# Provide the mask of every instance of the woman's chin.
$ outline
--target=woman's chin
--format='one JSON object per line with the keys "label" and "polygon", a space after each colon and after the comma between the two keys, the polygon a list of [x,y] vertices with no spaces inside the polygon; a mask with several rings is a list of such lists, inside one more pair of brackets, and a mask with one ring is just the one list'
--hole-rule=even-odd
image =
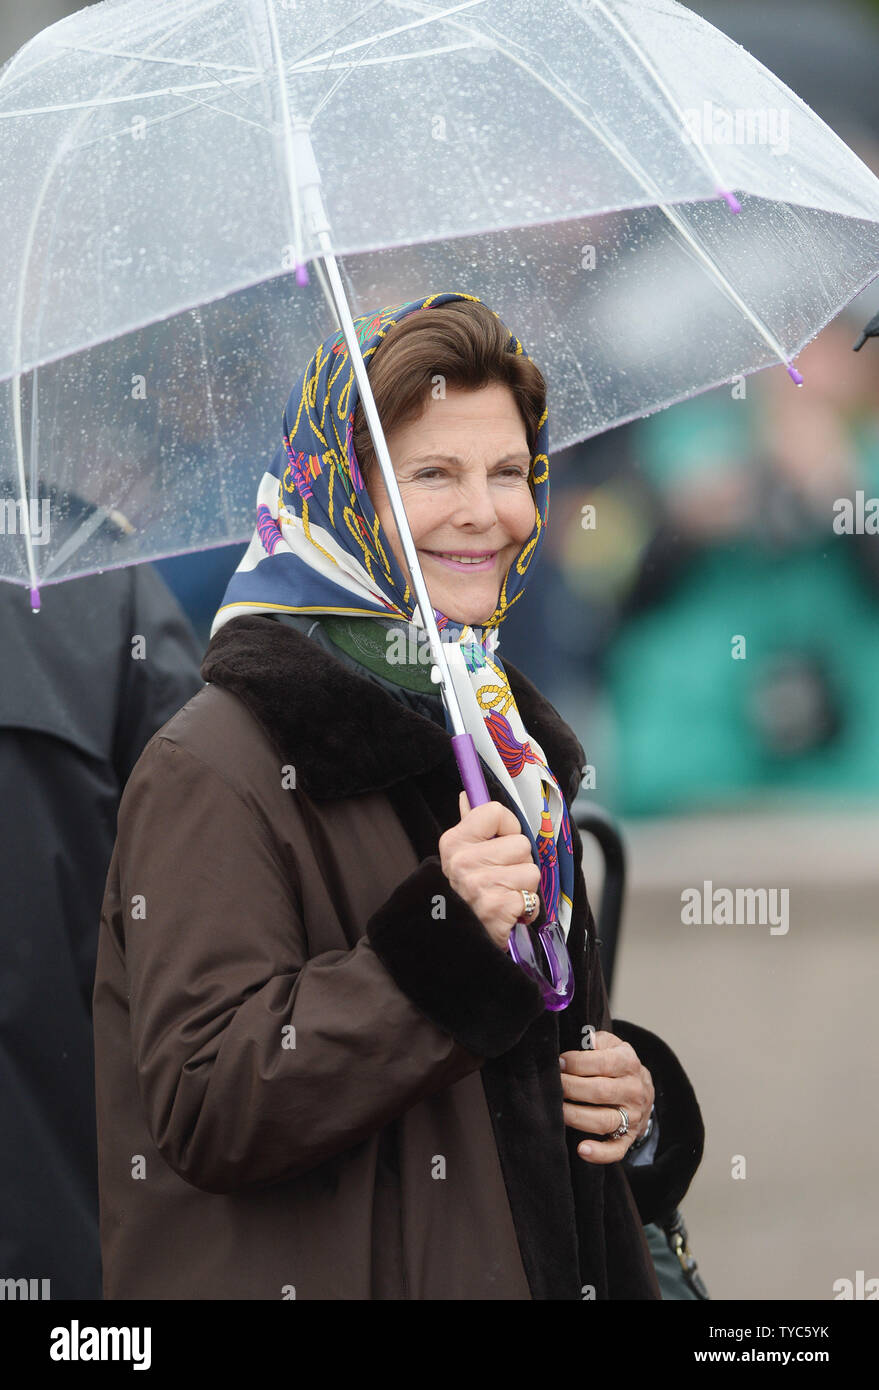
{"label": "woman's chin", "polygon": [[488,621],[495,609],[496,604],[486,606],[476,606],[464,604],[450,604],[447,608],[440,604],[435,604],[436,608],[447,617],[449,621],[460,626],[481,627]]}
{"label": "woman's chin", "polygon": [[471,574],[455,570],[439,561],[429,552],[422,551],[419,556],[433,607],[457,625],[481,627],[490,619],[498,604],[503,575],[498,568]]}

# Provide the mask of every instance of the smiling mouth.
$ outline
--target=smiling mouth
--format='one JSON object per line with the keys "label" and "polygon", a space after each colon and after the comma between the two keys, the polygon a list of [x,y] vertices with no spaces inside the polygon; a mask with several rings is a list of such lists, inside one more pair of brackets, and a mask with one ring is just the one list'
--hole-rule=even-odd
{"label": "smiling mouth", "polygon": [[484,552],[442,552],[426,551],[426,553],[446,564],[458,568],[477,568],[486,569],[494,564],[498,551]]}

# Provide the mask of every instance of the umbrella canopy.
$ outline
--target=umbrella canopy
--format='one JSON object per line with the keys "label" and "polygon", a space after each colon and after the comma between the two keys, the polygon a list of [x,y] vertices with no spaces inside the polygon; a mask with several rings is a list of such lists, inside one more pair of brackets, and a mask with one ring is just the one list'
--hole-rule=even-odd
{"label": "umbrella canopy", "polygon": [[[274,447],[280,410],[298,365],[339,323],[322,256],[333,247],[353,314],[447,288],[478,294],[514,329],[549,381],[551,444],[555,450],[736,376],[791,359],[879,270],[879,180],[789,89],[733,42],[672,0],[644,4],[618,0],[466,0],[454,5],[384,0],[355,9],[340,0],[185,0],[172,6],[105,0],[38,34],[0,73],[0,246],[6,273],[0,285],[0,434],[7,485],[0,577],[37,583],[246,538],[250,531],[253,483]],[[89,524],[39,526],[37,495],[42,484],[93,505]]]}

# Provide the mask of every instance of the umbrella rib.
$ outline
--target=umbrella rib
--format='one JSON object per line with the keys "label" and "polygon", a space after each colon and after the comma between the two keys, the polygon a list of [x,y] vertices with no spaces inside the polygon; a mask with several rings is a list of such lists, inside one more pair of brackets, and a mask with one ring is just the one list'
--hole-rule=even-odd
{"label": "umbrella rib", "polygon": [[55,41],[55,47],[72,51],[96,55],[189,68],[216,68],[221,70],[259,76],[257,69],[238,64],[212,62],[196,59],[191,60],[154,56],[146,54],[116,50],[108,50],[82,44],[67,43]]}
{"label": "umbrella rib", "polygon": [[[144,129],[149,128],[190,111],[192,104],[198,104],[217,112],[235,117],[249,124],[256,126],[270,135],[275,128],[274,122],[271,126],[258,121],[251,121],[226,108],[214,106],[208,102],[189,97],[187,105],[165,115],[149,118],[144,121]],[[131,127],[127,126],[114,131],[106,131],[90,140],[80,143],[70,148],[80,150],[107,139],[114,139],[121,135],[130,135]],[[243,95],[221,79],[217,79],[211,85],[216,85],[216,81],[258,114],[262,114],[257,107],[247,100]]]}
{"label": "umbrella rib", "polygon": [[[653,79],[678,119],[682,141],[685,123],[682,111],[675,97],[643,48],[602,0],[590,0],[593,5],[603,13],[630,48],[638,60]],[[722,180],[719,170],[704,146],[698,132],[693,132],[691,140],[698,150],[716,183],[718,191],[722,191]]]}
{"label": "umbrella rib", "polygon": [[[361,65],[362,59],[361,62],[347,66],[346,70],[341,72],[339,76],[326,93],[324,97],[320,99],[308,118],[308,125],[312,126],[317,117],[341,84],[351,72]],[[324,72],[329,71],[329,64]]]}
{"label": "umbrella rib", "polygon": [[277,24],[274,0],[265,0],[266,13],[269,25],[270,35],[280,99],[280,112],[285,161],[288,177],[288,190],[293,218],[294,259],[297,268],[304,263],[302,225],[302,212],[299,194],[299,182],[297,172],[286,80],[287,74],[284,65]]}
{"label": "umbrella rib", "polygon": [[[331,99],[333,95],[345,78],[343,73],[331,86],[307,119],[309,129],[317,115],[326,103]],[[324,70],[324,77],[329,67],[329,62]],[[336,49],[334,49],[331,58],[335,56]],[[367,48],[366,53],[370,52]]]}
{"label": "umbrella rib", "polygon": [[[148,129],[170,120],[189,113],[192,109],[193,104],[202,105],[208,109],[230,115],[238,114],[190,97],[185,105],[163,115],[144,119],[143,129]],[[111,131],[106,131],[92,139],[70,146],[71,150],[79,151],[108,139],[113,139],[123,136],[131,137],[131,126],[127,125]],[[247,122],[254,125],[258,122]],[[262,127],[268,131],[270,127]],[[237,116],[242,120],[247,118]]]}
{"label": "umbrella rib", "polygon": [[[419,53],[409,53],[398,55],[390,55],[369,59],[370,48],[365,49],[362,55],[352,63],[337,64],[333,62],[335,50],[323,71],[324,75],[332,68],[342,67],[340,75],[314,109],[309,119],[309,126],[332,97],[338,88],[350,74],[362,66],[381,65],[387,63],[406,60],[417,57],[426,57],[445,52],[456,51],[461,48],[471,48],[470,44],[424,50]],[[300,68],[299,72],[317,70]],[[380,41],[378,36],[375,40],[373,46]]]}
{"label": "umbrella rib", "polygon": [[370,59],[364,57],[352,63],[329,63],[321,69],[301,67],[295,70],[298,73],[308,73],[320,70],[325,72],[331,68],[341,68],[347,71],[352,71],[361,65],[365,66],[390,64],[437,56],[453,52],[473,50],[484,46],[471,43],[461,43],[384,56]]}
{"label": "umbrella rib", "polygon": [[699,258],[717,279],[720,288],[748,320],[772,351],[790,371],[791,367],[790,359],[785,349],[760,317],[756,315],[742,298],[709,253],[701,245],[696,237],[691,234],[681,216],[670,207],[662,203],[658,205],[665,216],[669,219]]}
{"label": "umbrella rib", "polygon": [[262,117],[264,113],[256,106],[245,98],[240,90],[234,88],[220,77],[216,79],[234,97],[238,98],[242,103],[254,111],[258,116]]}
{"label": "umbrella rib", "polygon": [[[120,104],[135,101],[145,101],[169,95],[185,95],[188,91],[215,90],[218,83],[214,80],[182,87],[167,87],[109,97],[101,97],[9,111],[0,111],[0,119],[43,114],[50,114],[61,111],[80,109],[94,109],[113,104]],[[244,82],[253,83],[259,81],[259,76],[244,75],[229,82]]]}
{"label": "umbrella rib", "polygon": [[[463,0],[462,3],[439,12],[433,11],[428,15],[412,21],[353,42],[330,54],[330,58],[338,51],[343,53],[368,44],[373,44],[380,39],[389,38],[398,34],[436,22],[463,10],[472,8],[476,5],[484,4],[486,0]],[[310,63],[320,63],[328,54],[322,53],[306,61]],[[290,71],[297,71],[299,66],[305,66],[305,60],[300,59]]]}
{"label": "umbrella rib", "polygon": [[184,113],[196,105],[218,114],[223,114],[261,130],[268,134],[273,134],[277,127],[275,122],[272,126],[263,124],[239,113],[213,104],[208,101],[193,97],[189,97],[187,106],[171,114],[176,116]]}
{"label": "umbrella rib", "polygon": [[[311,47],[302,51],[295,62],[302,63],[307,59],[313,61],[308,56],[322,44],[329,42],[346,29],[381,5],[385,0],[371,0],[365,6],[338,25],[330,32],[321,36]],[[331,56],[335,56],[338,49],[338,45],[332,51]]]}

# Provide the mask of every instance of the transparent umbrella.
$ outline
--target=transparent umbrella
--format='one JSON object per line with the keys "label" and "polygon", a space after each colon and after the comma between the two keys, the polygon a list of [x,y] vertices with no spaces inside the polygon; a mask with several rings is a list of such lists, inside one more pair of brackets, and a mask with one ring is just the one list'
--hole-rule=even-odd
{"label": "transparent umbrella", "polygon": [[[802,102],[741,48],[672,0],[468,0],[452,5],[386,0],[357,7],[337,0],[186,0],[144,6],[135,0],[103,0],[38,34],[0,72],[0,434],[8,486],[0,548],[0,577],[39,586],[97,569],[242,540],[251,532],[252,489],[298,363],[343,320],[326,257],[336,257],[345,299],[354,314],[448,287],[480,295],[515,330],[548,379],[554,450],[737,376],[790,359],[879,271],[879,181]],[[93,506],[88,523],[67,524],[61,499],[51,525],[40,525],[39,486],[60,499],[70,492]]]}
{"label": "transparent umbrella", "polygon": [[[373,307],[448,288],[476,294],[512,326],[548,379],[552,446],[557,449],[737,376],[780,362],[798,379],[791,359],[879,270],[879,180],[794,94],[723,34],[670,0],[465,0],[453,5],[383,0],[358,6],[339,0],[104,0],[47,29],[21,50],[0,73],[0,323],[0,435],[9,482],[0,539],[0,577],[26,583],[37,608],[40,586],[92,571],[244,539],[250,533],[253,482],[274,444],[277,418],[298,363],[335,328],[341,329],[392,503],[452,722],[461,721],[351,320]],[[466,789],[476,805],[478,759]]]}

